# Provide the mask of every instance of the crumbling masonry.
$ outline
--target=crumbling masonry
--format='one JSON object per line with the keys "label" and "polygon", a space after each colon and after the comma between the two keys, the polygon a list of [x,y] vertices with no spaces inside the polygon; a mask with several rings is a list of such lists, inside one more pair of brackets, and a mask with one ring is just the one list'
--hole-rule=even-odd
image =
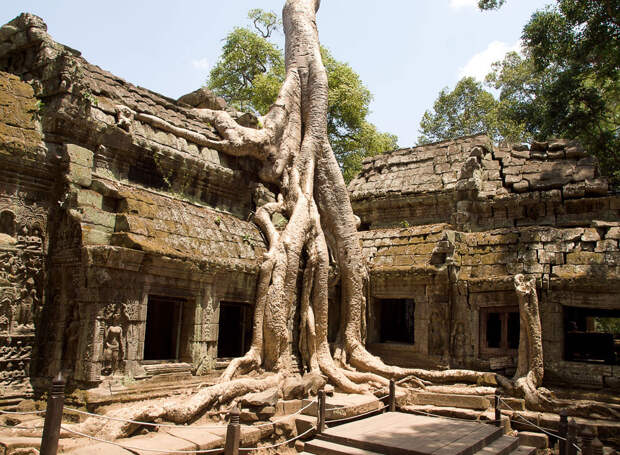
{"label": "crumbling masonry", "polygon": [[[251,219],[256,206],[275,198],[272,189],[258,183],[258,163],[250,158],[234,158],[207,148],[208,140],[219,140],[217,131],[190,112],[192,107],[227,109],[246,127],[256,123],[251,115],[235,112],[204,89],[175,101],[131,84],[83,60],[79,52],[52,41],[39,17],[25,14],[0,29],[0,364],[0,405],[29,394],[62,368],[77,386],[87,388],[118,376],[142,377],[172,372],[204,373],[214,367],[217,358],[240,356],[249,345],[256,278],[266,243]],[[510,373],[515,367],[519,328],[518,304],[512,277],[520,272],[536,277],[541,309],[546,382],[619,389],[620,385],[619,335],[603,330],[600,322],[620,320],[620,196],[611,192],[596,163],[578,144],[562,140],[498,148],[483,135],[388,153],[365,160],[362,172],[349,186],[353,207],[361,222],[359,237],[370,265],[367,345],[388,363],[425,367],[461,367]],[[291,318],[291,353],[295,354],[295,318]]]}

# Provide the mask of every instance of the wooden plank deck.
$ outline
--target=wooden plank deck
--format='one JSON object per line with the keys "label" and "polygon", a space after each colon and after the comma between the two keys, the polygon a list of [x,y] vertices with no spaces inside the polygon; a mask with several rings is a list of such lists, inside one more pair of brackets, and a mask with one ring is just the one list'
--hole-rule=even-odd
{"label": "wooden plank deck", "polygon": [[383,414],[327,429],[319,438],[348,446],[380,453],[393,455],[470,455],[502,435],[501,429],[490,425],[473,422],[456,421],[447,419],[422,416],[396,412]]}

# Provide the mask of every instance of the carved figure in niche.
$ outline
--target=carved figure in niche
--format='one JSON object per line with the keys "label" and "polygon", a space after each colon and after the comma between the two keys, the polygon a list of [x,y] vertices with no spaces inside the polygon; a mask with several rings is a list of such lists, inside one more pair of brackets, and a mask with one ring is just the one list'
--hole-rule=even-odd
{"label": "carved figure in niche", "polygon": [[452,350],[453,356],[455,360],[458,364],[462,364],[464,360],[465,356],[465,344],[466,340],[465,336],[464,325],[462,322],[457,322],[453,333],[452,344]]}
{"label": "carved figure in niche", "polygon": [[136,113],[126,106],[122,105],[117,105],[115,111],[116,109],[117,121],[117,126],[127,131],[130,131],[132,122],[135,114]]}
{"label": "carved figure in niche", "polygon": [[120,324],[120,314],[116,313],[113,317],[111,324],[107,329],[104,342],[104,347],[103,358],[104,362],[102,374],[107,376],[113,374],[120,369],[120,364],[123,359],[122,344],[123,329]]}
{"label": "carved figure in niche", "polygon": [[[32,293],[26,289],[22,289],[19,304],[15,306],[16,317],[14,321],[18,332],[26,332],[34,328],[32,313],[33,305],[33,300]],[[36,296],[36,291],[32,290]]]}
{"label": "carved figure in niche", "polygon": [[72,306],[72,311],[67,325],[66,326],[65,335],[63,345],[63,367],[65,370],[72,371],[75,365],[76,358],[79,339],[80,320],[79,315],[79,305],[75,302]]}
{"label": "carved figure in niche", "polygon": [[439,355],[443,354],[444,344],[444,329],[445,325],[444,323],[445,319],[440,311],[436,309],[432,311],[429,322],[429,350],[431,354]]}
{"label": "carved figure in niche", "polygon": [[19,231],[18,235],[17,236],[17,242],[18,246],[20,246],[25,247],[27,243],[27,240],[29,236],[29,231],[27,226],[23,225]]}

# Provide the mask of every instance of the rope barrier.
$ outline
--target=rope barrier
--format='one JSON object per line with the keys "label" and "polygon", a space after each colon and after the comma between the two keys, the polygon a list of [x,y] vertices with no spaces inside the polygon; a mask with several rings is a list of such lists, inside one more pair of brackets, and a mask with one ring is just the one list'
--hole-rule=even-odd
{"label": "rope barrier", "polygon": [[[389,407],[388,405],[387,405],[380,408],[357,415],[339,419],[336,419],[326,420],[325,423],[331,423],[345,421],[351,420],[365,416],[371,414],[379,412]],[[343,408],[338,408],[341,409],[345,409]]]}
{"label": "rope barrier", "polygon": [[[65,407],[64,409],[84,415],[102,419],[107,420],[122,422],[154,427],[171,428],[190,428],[190,426],[185,425],[181,425],[136,421],[135,420],[118,418],[104,415],[96,414],[69,407]],[[191,426],[191,428],[196,429],[213,429],[226,428],[228,425],[210,425],[208,426]]]}
{"label": "rope barrier", "polygon": [[0,410],[0,414],[17,415],[26,415],[41,414],[45,414],[47,410],[33,411],[12,411]]}
{"label": "rope barrier", "polygon": [[261,424],[256,425],[252,425],[250,426],[254,428],[272,425],[286,420],[292,417],[293,416],[300,414],[306,409],[313,405],[313,404],[318,401],[315,399],[305,406],[300,409],[294,413],[290,414],[284,416],[279,419],[268,422]]}
{"label": "rope barrier", "polygon": [[104,439],[99,438],[83,433],[61,426],[61,429],[77,435],[83,437],[100,442],[105,443],[119,447],[128,450],[134,450],[146,452],[165,453],[176,453],[193,454],[208,453],[223,452],[223,448],[208,449],[198,450],[181,450],[159,449],[153,449],[143,448],[121,444],[113,441],[109,441]]}
{"label": "rope barrier", "polygon": [[249,448],[239,448],[239,451],[251,451],[267,449],[274,448],[287,444],[301,438],[312,431],[316,430],[316,427],[311,427],[311,428],[307,430],[303,433],[283,442],[271,445],[261,447]]}
{"label": "rope barrier", "polygon": [[484,424],[494,423],[498,421],[494,419],[492,420],[483,420],[485,421],[477,420],[467,419],[455,417],[444,416],[442,415],[429,413],[424,411],[410,408],[406,408],[407,411],[419,414],[421,414],[433,417],[441,418],[458,421],[465,422]]}
{"label": "rope barrier", "polygon": [[[507,403],[500,397],[500,401],[512,411],[516,414],[516,416],[531,426],[538,429],[544,433],[557,439],[563,441],[567,441],[567,439],[560,436],[550,431],[546,431],[550,429],[543,428],[527,419],[520,414],[515,410]],[[577,444],[573,443],[572,444],[580,453],[582,450]]]}
{"label": "rope barrier", "polygon": [[41,429],[44,427],[42,426],[29,427],[13,426],[0,424],[0,427],[4,428],[22,430],[36,430]]}
{"label": "rope barrier", "polygon": [[[80,414],[103,419],[140,425],[165,428],[181,428],[204,429],[216,429],[227,428],[227,425],[218,425],[196,426],[180,425],[160,423],[146,422],[120,418],[97,414],[69,407],[65,407],[66,410]],[[277,420],[257,425],[247,425],[253,428],[272,425],[278,423],[298,414],[299,414],[314,404],[318,400],[314,400],[294,413],[285,416]]]}

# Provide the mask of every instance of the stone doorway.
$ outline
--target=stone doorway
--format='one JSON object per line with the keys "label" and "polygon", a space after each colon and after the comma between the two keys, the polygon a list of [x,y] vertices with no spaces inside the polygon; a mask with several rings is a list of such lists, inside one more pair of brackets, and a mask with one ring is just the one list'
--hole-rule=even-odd
{"label": "stone doorway", "polygon": [[375,312],[377,315],[377,320],[380,321],[379,332],[379,343],[390,343],[415,344],[415,303],[413,299],[377,299],[375,302]]}
{"label": "stone doorway", "polygon": [[175,361],[179,359],[181,335],[181,325],[183,317],[183,308],[186,301],[183,299],[152,295],[148,296],[146,327],[144,345],[144,361]]}
{"label": "stone doorway", "polygon": [[245,303],[220,301],[220,307],[217,358],[227,358],[238,357],[244,355],[250,347],[252,338],[253,307]]}

